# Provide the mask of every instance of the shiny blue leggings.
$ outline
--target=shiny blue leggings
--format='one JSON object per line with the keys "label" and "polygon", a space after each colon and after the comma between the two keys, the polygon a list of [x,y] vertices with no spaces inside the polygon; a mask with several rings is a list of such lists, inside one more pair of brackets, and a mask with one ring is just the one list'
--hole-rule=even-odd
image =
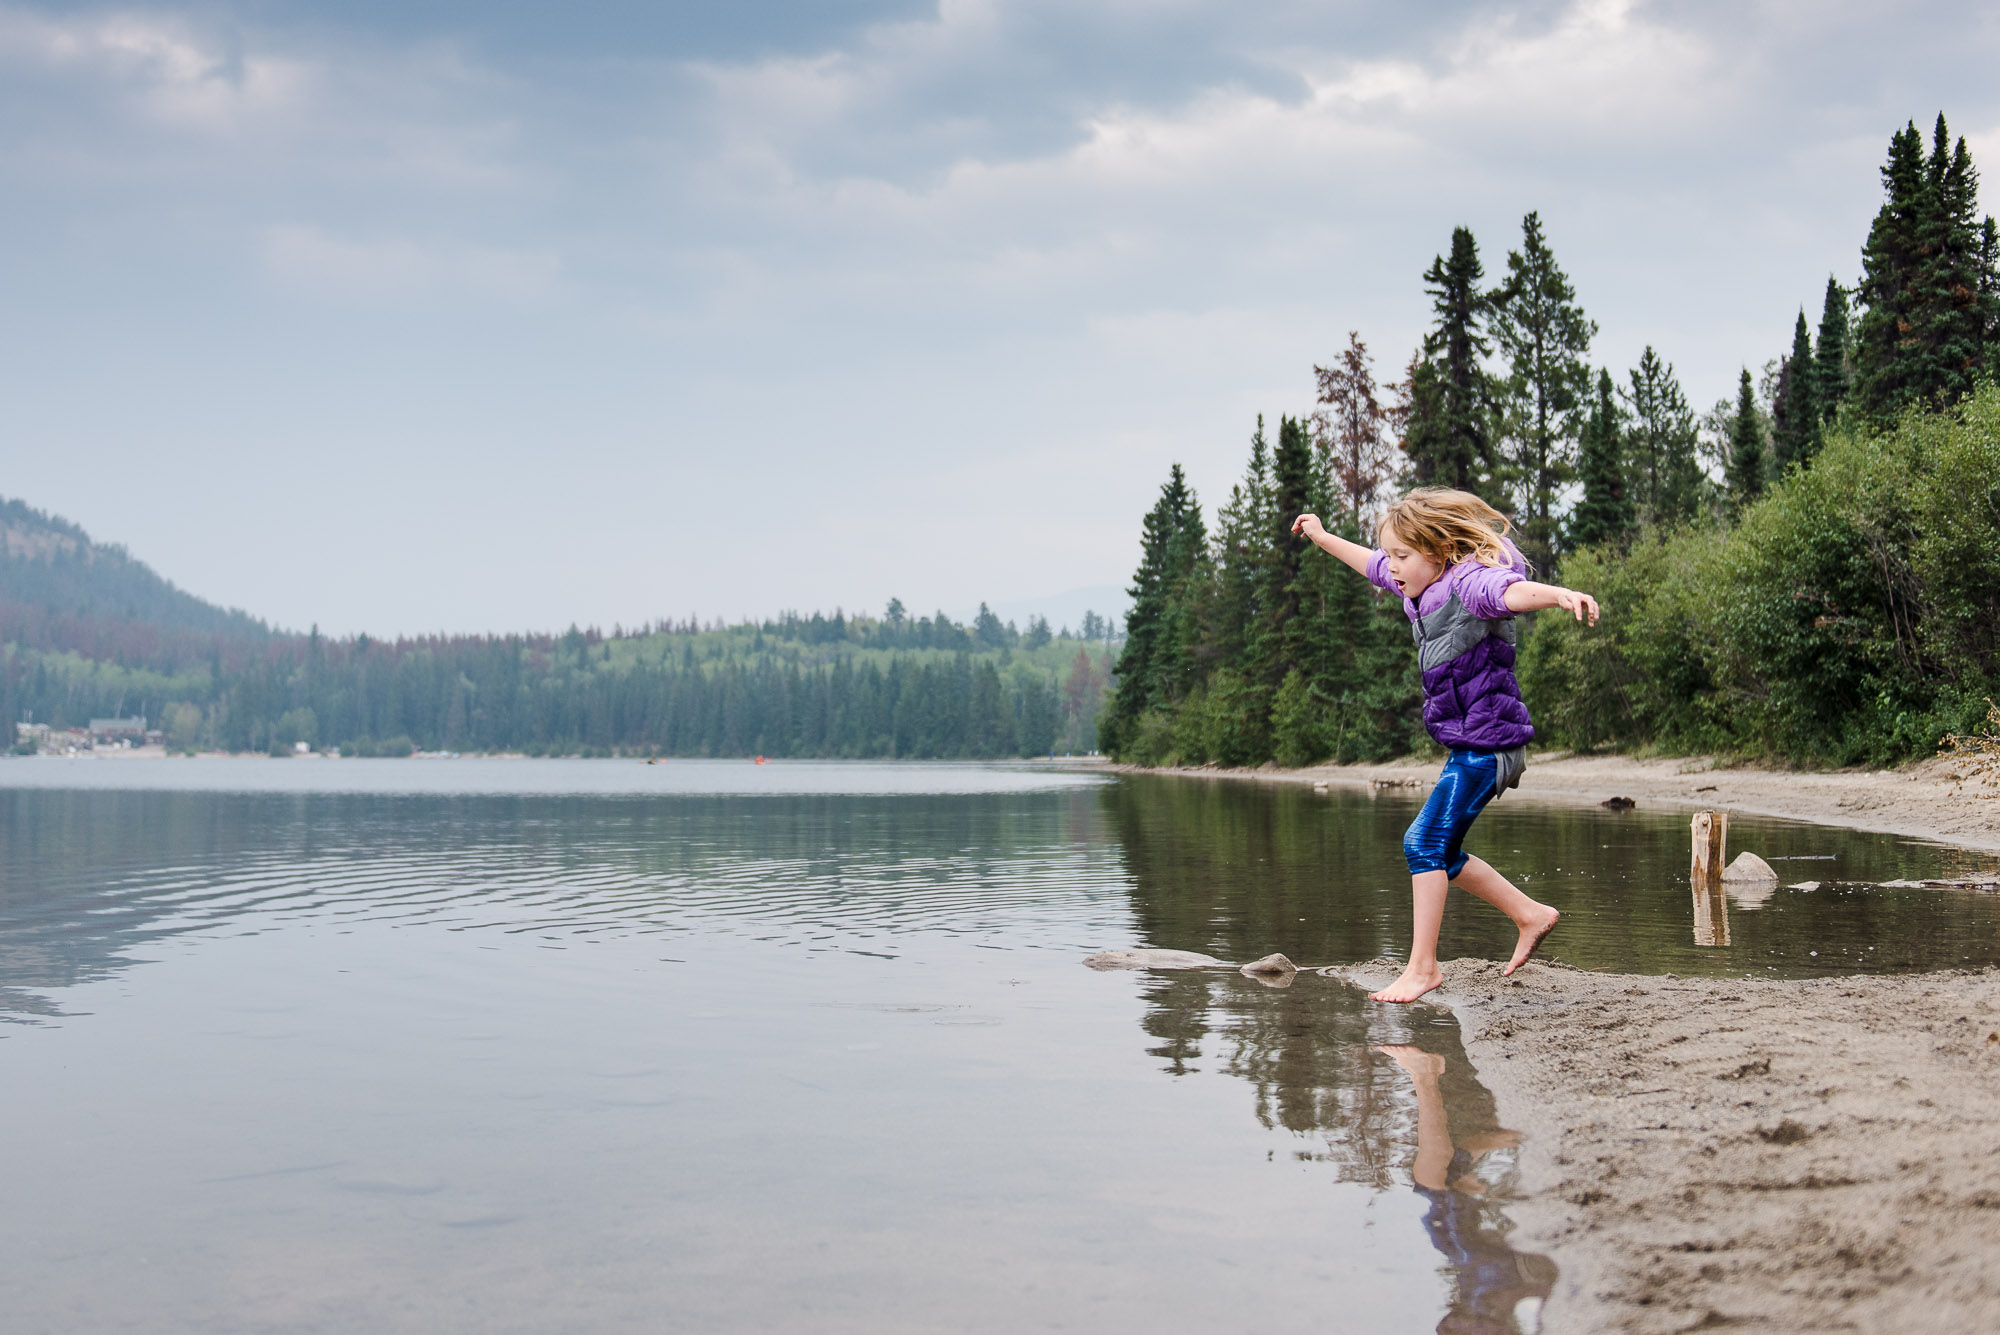
{"label": "shiny blue leggings", "polygon": [[1498,758],[1490,752],[1454,748],[1421,812],[1405,833],[1403,848],[1411,875],[1442,869],[1456,879],[1469,859],[1460,846],[1473,821],[1495,794],[1499,772]]}

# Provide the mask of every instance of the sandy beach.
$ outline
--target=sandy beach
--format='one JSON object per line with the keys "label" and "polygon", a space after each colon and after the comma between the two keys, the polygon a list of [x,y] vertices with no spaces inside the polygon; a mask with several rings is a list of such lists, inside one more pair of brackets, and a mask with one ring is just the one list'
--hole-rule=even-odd
{"label": "sandy beach", "polygon": [[[1448,962],[1446,984],[1430,998],[1458,1014],[1468,1054],[1509,1125],[1526,1133],[1521,1173],[1532,1195],[1509,1206],[1517,1249],[1549,1253],[1561,1269],[1542,1324],[1549,1334],[1734,1329],[1780,1332],[1967,1332],[2000,1329],[2000,991],[2000,972],[1784,981],[1697,980],[1601,974],[1534,962],[1508,980],[1491,961]],[[1401,968],[1387,960],[1337,972],[1359,985],[1380,986]]]}
{"label": "sandy beach", "polygon": [[[1893,770],[1789,771],[1719,766],[1708,757],[1653,759],[1532,752],[1519,790],[1504,799],[1599,802],[1618,795],[1644,804],[1750,813],[1936,840],[1982,850],[2000,850],[2000,783],[1945,758],[1931,759]],[[1365,785],[1383,782],[1429,784],[1437,774],[1439,762],[1410,760],[1381,764],[1282,769],[1230,769],[1214,767],[1129,771],[1272,782]]]}

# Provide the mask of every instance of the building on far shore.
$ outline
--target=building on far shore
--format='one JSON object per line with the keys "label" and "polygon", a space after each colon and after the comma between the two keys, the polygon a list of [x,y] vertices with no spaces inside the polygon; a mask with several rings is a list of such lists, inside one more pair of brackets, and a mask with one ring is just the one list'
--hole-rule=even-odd
{"label": "building on far shore", "polygon": [[121,718],[94,718],[90,720],[87,731],[92,746],[116,745],[137,746],[144,745],[148,739],[147,720],[144,716]]}

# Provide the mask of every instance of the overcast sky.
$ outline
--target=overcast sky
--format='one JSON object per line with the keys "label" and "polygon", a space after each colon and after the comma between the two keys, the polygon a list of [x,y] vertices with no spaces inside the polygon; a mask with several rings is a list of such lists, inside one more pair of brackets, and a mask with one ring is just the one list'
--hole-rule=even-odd
{"label": "overcast sky", "polygon": [[1855,277],[1889,133],[1945,111],[1983,164],[2000,171],[2000,24],[1991,5],[1932,3],[1918,25],[1879,3],[1255,4],[1217,0],[777,0],[516,4],[501,0],[222,0],[186,5],[0,7],[0,491],[76,520],[195,592],[290,626],[382,633],[539,627],[905,603],[955,610],[1125,582],[1136,559],[1138,520],[1175,459],[1211,506],[1240,470],[1255,415],[1309,410],[1313,374],[1357,328],[1393,379],[1427,319],[1420,273],[1463,222],[1495,276],[1532,208],[1601,331],[1595,357],[1619,371],[1653,343],[1703,406],[1784,349],[1800,304],[1815,317],[1827,274]]}

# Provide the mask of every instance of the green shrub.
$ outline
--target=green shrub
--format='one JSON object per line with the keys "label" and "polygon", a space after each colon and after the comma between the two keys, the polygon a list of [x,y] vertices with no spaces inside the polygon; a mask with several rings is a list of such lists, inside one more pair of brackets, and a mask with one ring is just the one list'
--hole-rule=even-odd
{"label": "green shrub", "polygon": [[1539,615],[1523,646],[1520,676],[1543,743],[1581,748],[1652,744],[1671,750],[1723,749],[1805,763],[1888,763],[1932,753],[1944,733],[1971,727],[2000,674],[2000,392],[1989,384],[1954,411],[1911,415],[1887,432],[1837,431],[1808,468],[1794,470],[1745,511],[1734,529],[1686,530],[1638,541],[1627,554],[1589,548],[1567,558],[1561,579],[1600,598],[1606,617],[1594,632],[1552,613]]}

